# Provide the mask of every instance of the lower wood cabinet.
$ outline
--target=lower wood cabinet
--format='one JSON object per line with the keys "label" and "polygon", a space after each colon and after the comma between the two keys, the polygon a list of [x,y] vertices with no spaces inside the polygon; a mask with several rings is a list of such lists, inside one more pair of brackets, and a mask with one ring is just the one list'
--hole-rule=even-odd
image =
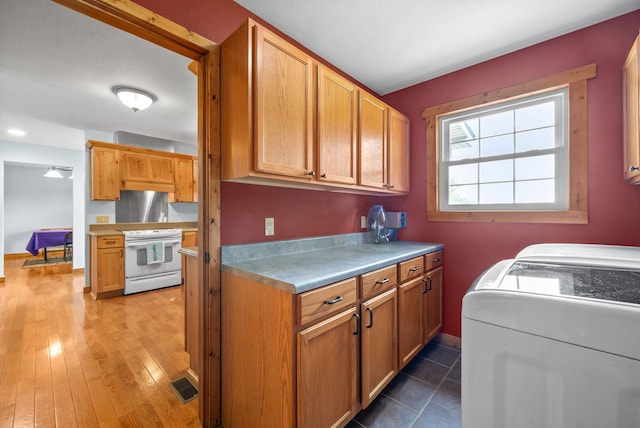
{"label": "lower wood cabinet", "polygon": [[124,287],[124,237],[120,235],[116,236],[91,236],[90,241],[90,272],[91,292],[94,298],[99,299],[119,295],[123,293]]}
{"label": "lower wood cabinet", "polygon": [[[419,257],[300,294],[295,294],[228,272],[222,273],[222,372],[222,425],[236,427],[344,427],[361,409],[366,408],[409,360],[414,357],[442,326],[442,252],[439,256]],[[432,268],[423,277],[425,268]]]}
{"label": "lower wood cabinet", "polygon": [[343,426],[359,412],[358,393],[358,350],[359,338],[358,334],[359,324],[355,306],[324,321],[318,323],[298,333],[297,360],[298,367],[297,376],[297,401],[298,427],[315,427],[322,428]]}
{"label": "lower wood cabinet", "polygon": [[397,348],[397,291],[395,287],[390,290],[361,304],[361,389],[362,408],[366,408],[371,402],[393,378],[398,371]]}
{"label": "lower wood cabinet", "polygon": [[402,369],[422,348],[424,344],[424,327],[423,314],[424,310],[423,295],[424,284],[421,276],[398,286],[398,356],[399,368]]}

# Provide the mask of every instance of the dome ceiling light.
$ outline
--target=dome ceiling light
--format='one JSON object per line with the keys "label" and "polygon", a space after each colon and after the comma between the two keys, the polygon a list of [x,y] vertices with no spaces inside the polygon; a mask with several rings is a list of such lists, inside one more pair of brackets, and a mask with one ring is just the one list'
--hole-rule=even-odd
{"label": "dome ceiling light", "polygon": [[130,108],[135,112],[146,109],[154,102],[158,99],[156,96],[148,92],[135,88],[123,86],[116,86],[112,88],[112,90],[124,105]]}

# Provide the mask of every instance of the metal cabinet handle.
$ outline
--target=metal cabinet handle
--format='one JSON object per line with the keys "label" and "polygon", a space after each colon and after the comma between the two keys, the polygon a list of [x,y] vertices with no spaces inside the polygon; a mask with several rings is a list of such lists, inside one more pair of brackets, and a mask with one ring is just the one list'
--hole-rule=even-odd
{"label": "metal cabinet handle", "polygon": [[423,281],[423,285],[422,294],[426,294],[428,290],[427,287],[427,278],[423,278],[422,283]]}
{"label": "metal cabinet handle", "polygon": [[640,170],[640,167],[638,166],[633,166],[633,165],[629,167],[629,172],[632,172]]}
{"label": "metal cabinet handle", "polygon": [[355,313],[353,315],[356,319],[356,331],[352,333],[354,334],[352,335],[359,335],[360,333],[360,318],[359,314]]}
{"label": "metal cabinet handle", "polygon": [[427,276],[427,280],[429,280],[425,283],[428,284],[426,288],[426,291],[431,291],[432,289],[432,278],[431,276]]}
{"label": "metal cabinet handle", "polygon": [[387,187],[389,189],[393,189],[395,186],[391,184],[388,184]]}
{"label": "metal cabinet handle", "polygon": [[410,267],[409,272],[415,272],[419,270],[420,268],[417,266],[411,268]]}
{"label": "metal cabinet handle", "polygon": [[365,328],[372,328],[373,326],[373,311],[371,308],[367,307],[366,310],[368,312],[369,316],[369,324],[365,326],[367,327]]}
{"label": "metal cabinet handle", "polygon": [[334,304],[342,301],[344,299],[340,296],[337,296],[337,297],[331,300],[325,300],[323,304],[332,305]]}
{"label": "metal cabinet handle", "polygon": [[314,175],[315,177],[315,171],[310,171],[309,170],[308,175],[313,177]]}
{"label": "metal cabinet handle", "polygon": [[382,285],[389,282],[389,279],[388,278],[384,278],[384,279],[376,281],[376,284]]}
{"label": "metal cabinet handle", "polygon": [[433,261],[433,263],[437,263],[441,261],[441,259],[439,258],[434,258]]}
{"label": "metal cabinet handle", "polygon": [[326,173],[322,173],[320,177],[324,179],[328,178],[327,177],[327,174]]}

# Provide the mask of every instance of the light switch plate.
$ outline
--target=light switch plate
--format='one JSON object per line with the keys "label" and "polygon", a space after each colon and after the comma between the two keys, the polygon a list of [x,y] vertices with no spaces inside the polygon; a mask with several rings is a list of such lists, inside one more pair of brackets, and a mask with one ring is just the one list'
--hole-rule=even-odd
{"label": "light switch plate", "polygon": [[107,215],[97,215],[96,218],[96,223],[105,223],[103,224],[109,223],[109,216]]}
{"label": "light switch plate", "polygon": [[365,216],[361,216],[361,228],[366,228],[367,226],[367,217]]}
{"label": "light switch plate", "polygon": [[265,218],[265,236],[272,236],[276,233],[275,232],[274,218]]}

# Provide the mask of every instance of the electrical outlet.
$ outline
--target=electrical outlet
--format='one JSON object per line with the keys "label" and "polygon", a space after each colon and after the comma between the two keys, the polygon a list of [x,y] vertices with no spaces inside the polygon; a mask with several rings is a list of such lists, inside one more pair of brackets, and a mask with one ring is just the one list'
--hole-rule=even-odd
{"label": "electrical outlet", "polygon": [[361,216],[361,228],[367,228],[367,217],[365,216]]}
{"label": "electrical outlet", "polygon": [[274,218],[265,218],[265,236],[272,236],[276,233],[275,232]]}

